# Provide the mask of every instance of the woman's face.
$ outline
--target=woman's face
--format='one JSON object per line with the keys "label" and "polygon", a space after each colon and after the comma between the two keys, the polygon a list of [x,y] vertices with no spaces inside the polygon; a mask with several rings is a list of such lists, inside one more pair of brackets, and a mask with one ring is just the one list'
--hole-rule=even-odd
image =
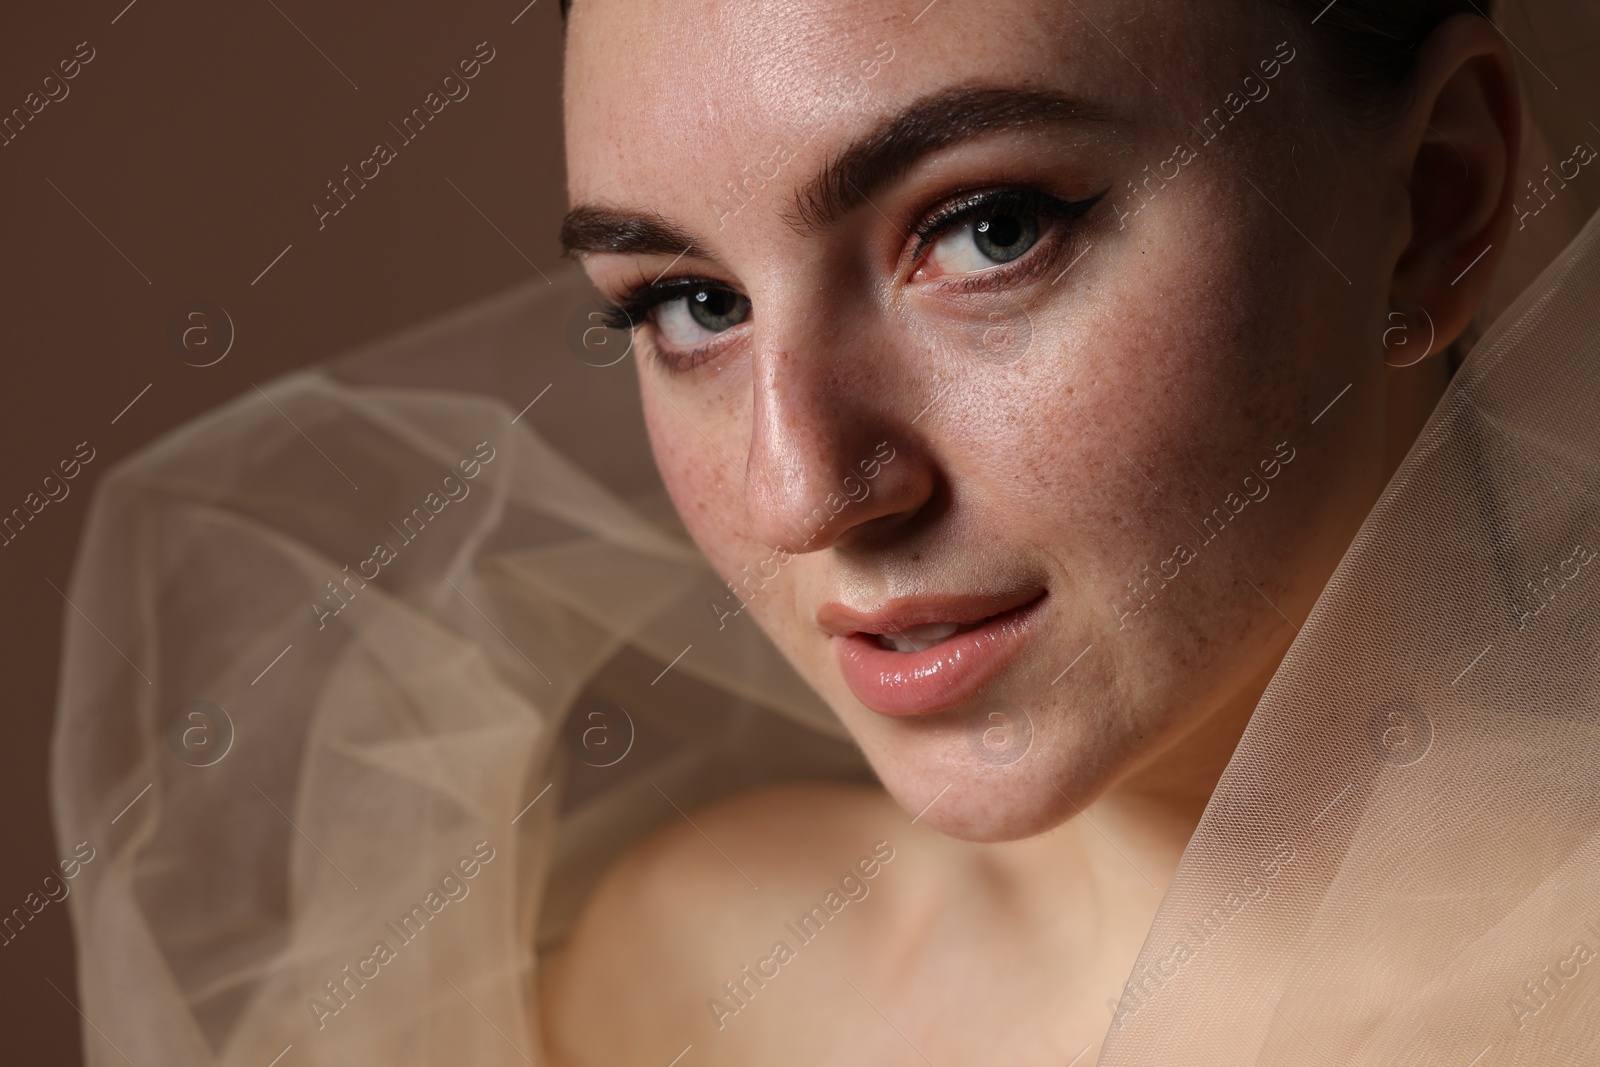
{"label": "woman's face", "polygon": [[735,591],[714,609],[728,628],[756,621],[845,722],[898,802],[945,832],[981,841],[1022,837],[1054,826],[1106,788],[1250,707],[1384,482],[1385,369],[1380,344],[1405,211],[1379,158],[1310,86],[1312,59],[1290,25],[1265,3],[1139,0],[681,1],[667,5],[577,0],[569,29],[566,110],[572,218],[566,231],[594,282],[639,324],[634,350],[655,458],[687,529]]}

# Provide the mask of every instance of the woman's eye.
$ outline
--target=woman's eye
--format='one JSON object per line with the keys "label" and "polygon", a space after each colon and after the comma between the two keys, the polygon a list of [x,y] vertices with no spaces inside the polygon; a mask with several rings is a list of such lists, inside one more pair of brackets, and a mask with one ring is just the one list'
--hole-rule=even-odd
{"label": "woman's eye", "polygon": [[683,296],[661,302],[654,311],[655,326],[661,339],[675,348],[691,348],[702,344],[715,335],[737,326],[748,318],[751,304],[746,296],[724,289],[706,287],[696,289]]}
{"label": "woman's eye", "polygon": [[1010,262],[1020,257],[1038,242],[1042,229],[1039,217],[1012,209],[976,217],[956,227],[933,243],[929,258],[940,275],[970,274]]}

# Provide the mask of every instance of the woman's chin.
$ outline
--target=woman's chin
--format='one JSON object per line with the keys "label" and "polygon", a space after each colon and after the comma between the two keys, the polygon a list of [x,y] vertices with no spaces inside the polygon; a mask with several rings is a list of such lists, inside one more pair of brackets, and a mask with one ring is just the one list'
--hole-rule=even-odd
{"label": "woman's chin", "polygon": [[988,762],[970,752],[936,753],[925,759],[909,759],[905,753],[871,761],[886,789],[912,820],[953,838],[975,843],[994,843],[1023,840],[1049,832],[1075,816],[1106,786],[1101,778],[1087,773],[1083,759],[1071,755],[1054,758],[1040,750],[1011,762]]}

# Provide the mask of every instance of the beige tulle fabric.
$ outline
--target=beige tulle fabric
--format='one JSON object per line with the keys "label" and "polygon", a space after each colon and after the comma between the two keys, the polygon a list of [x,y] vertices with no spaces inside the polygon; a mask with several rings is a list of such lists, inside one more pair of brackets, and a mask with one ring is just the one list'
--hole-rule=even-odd
{"label": "beige tulle fabric", "polygon": [[[599,874],[631,843],[684,808],[790,776],[864,778],[868,771],[833,717],[746,618],[718,627],[726,590],[679,528],[652,468],[624,338],[594,328],[587,283],[569,271],[314,369],[263,384],[119,465],[99,487],[73,578],[53,758],[54,805],[63,855],[85,840],[97,851],[71,885],[88,1063],[220,1067],[354,1063],[496,1067],[546,1062],[530,997],[540,953],[559,942]],[[1577,182],[1513,239],[1495,310],[1519,297],[1477,348],[1309,619],[1257,713],[1184,862],[1109,1029],[1104,1064],[1583,1064],[1600,1062],[1600,720],[1596,706],[1600,480],[1600,229],[1591,227],[1531,286],[1596,205]],[[1510,13],[1504,28],[1528,55],[1534,166],[1567,157],[1596,101],[1597,15],[1574,2]]]}
{"label": "beige tulle fabric", "polygon": [[1189,847],[1117,1010],[1103,1064],[1600,1064],[1600,482],[1600,219],[1599,215],[1574,247],[1481,342],[1348,552],[1259,705]]}
{"label": "beige tulle fabric", "polygon": [[262,1066],[291,1044],[296,1064],[543,1063],[529,1003],[536,947],[558,941],[595,880],[618,853],[663,821],[729,792],[792,776],[866,776],[865,765],[837,722],[751,624],[717,627],[726,589],[675,524],[652,469],[632,367],[614,356],[627,338],[591,329],[592,291],[576,269],[332,364],[268,383],[178,431],[114,470],[95,501],[73,582],[53,765],[60,840],[90,842],[98,853],[72,884],[84,1006],[90,1063]]}

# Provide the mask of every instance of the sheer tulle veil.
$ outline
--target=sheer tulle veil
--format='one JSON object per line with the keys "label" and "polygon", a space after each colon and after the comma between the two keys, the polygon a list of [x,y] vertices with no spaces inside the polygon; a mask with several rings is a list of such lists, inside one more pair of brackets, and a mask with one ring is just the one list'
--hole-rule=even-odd
{"label": "sheer tulle veil", "polygon": [[[738,604],[681,530],[654,475],[623,337],[595,327],[589,287],[576,270],[518,289],[321,366],[274,380],[170,434],[110,472],[97,491],[72,581],[52,767],[57,840],[69,856],[87,1062],[212,1067],[358,1063],[515,1065],[546,1062],[531,995],[541,953],[560,942],[591,886],[620,851],[685,808],[788,776],[866,777],[844,730],[751,623],[709,607]],[[1582,226],[1600,200],[1600,177],[1527,201],[1475,346],[1421,437],[1357,537],[1269,688],[1201,823],[1122,995],[1107,1013],[1103,1064],[1587,1064],[1600,1062],[1600,574],[1600,221]],[[1530,121],[1524,172],[1542,178],[1600,133],[1600,12],[1581,0],[1510,5],[1498,21],[1522,58]]]}

